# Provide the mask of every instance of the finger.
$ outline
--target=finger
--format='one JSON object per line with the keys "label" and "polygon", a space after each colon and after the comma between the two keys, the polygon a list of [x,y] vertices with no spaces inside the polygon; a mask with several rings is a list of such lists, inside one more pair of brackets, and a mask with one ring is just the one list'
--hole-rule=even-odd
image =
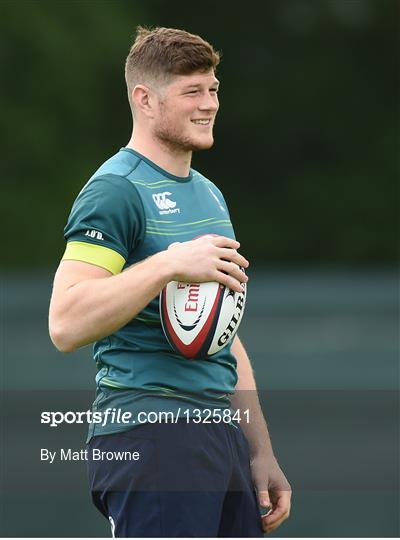
{"label": "finger", "polygon": [[275,528],[281,524],[285,520],[289,517],[290,511],[290,503],[286,506],[278,509],[274,508],[274,511],[267,515],[262,516],[263,526],[266,528],[274,527]]}
{"label": "finger", "polygon": [[215,281],[216,281],[237,292],[243,292],[243,288],[240,282],[235,278],[223,272],[217,270],[215,274]]}
{"label": "finger", "polygon": [[278,491],[273,491],[271,496],[274,502],[274,513],[278,513],[284,511],[290,510],[291,500],[291,491],[285,490],[280,490]]}
{"label": "finger", "polygon": [[285,515],[289,512],[290,508],[288,507],[284,507],[286,508],[274,508],[272,512],[267,515],[263,516],[267,524],[271,524],[279,520]]}
{"label": "finger", "polygon": [[278,528],[289,516],[289,512],[287,512],[279,519],[271,523],[267,522],[265,517],[262,517],[262,527],[264,532],[268,532],[269,533]]}
{"label": "finger", "polygon": [[212,242],[218,247],[237,249],[240,247],[240,243],[237,241],[233,239],[227,237],[221,236],[215,236],[217,237],[212,237]]}
{"label": "finger", "polygon": [[246,258],[241,255],[235,250],[233,249],[221,248],[218,254],[219,258],[227,260],[234,262],[240,266],[245,267],[243,268],[248,268],[249,264],[249,263]]}
{"label": "finger", "polygon": [[218,266],[218,270],[222,270],[220,271],[226,272],[239,281],[239,283],[246,283],[248,280],[248,276],[241,270],[240,270],[239,266],[232,262],[224,261],[219,261]]}
{"label": "finger", "polygon": [[267,527],[271,526],[274,526],[284,520],[289,516],[289,511],[287,508],[285,511],[277,513],[270,513],[272,514],[262,516],[263,524],[264,522]]}
{"label": "finger", "polygon": [[266,526],[274,525],[279,522],[280,522],[288,517],[290,512],[290,502],[285,502],[287,503],[275,507],[273,511],[268,515],[263,516],[263,520]]}
{"label": "finger", "polygon": [[262,516],[262,525],[264,532],[271,532],[275,529],[284,521],[288,518],[290,513],[290,509],[291,491],[276,491],[278,492],[273,492],[272,496],[274,500],[274,509],[270,514]]}
{"label": "finger", "polygon": [[272,506],[269,495],[269,493],[270,492],[261,490],[257,492],[257,496],[259,505],[264,508],[270,507],[272,510]]}
{"label": "finger", "polygon": [[272,525],[262,524],[262,528],[264,533],[270,533],[277,529],[287,518],[289,516],[285,516],[280,520]]}
{"label": "finger", "polygon": [[180,244],[180,242],[175,242],[171,243],[168,247],[168,249],[169,249],[176,245]]}

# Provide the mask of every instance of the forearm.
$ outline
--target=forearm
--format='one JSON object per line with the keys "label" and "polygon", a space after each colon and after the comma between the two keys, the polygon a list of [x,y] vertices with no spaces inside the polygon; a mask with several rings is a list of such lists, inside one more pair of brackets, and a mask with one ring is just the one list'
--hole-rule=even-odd
{"label": "forearm", "polygon": [[171,279],[169,268],[164,260],[163,251],[116,275],[97,279],[87,279],[70,286],[64,293],[61,301],[53,302],[57,307],[50,306],[50,331],[53,341],[59,349],[65,352],[69,352],[111,334],[123,326],[133,318],[153,299],[157,296],[162,289]]}
{"label": "forearm", "polygon": [[261,455],[260,454],[273,456],[273,451],[267,426],[260,404],[254,376],[249,358],[242,344],[236,335],[231,350],[237,361],[238,380],[234,396],[232,398],[232,405],[234,409],[249,410],[249,422],[243,420],[244,416],[242,415],[241,427],[249,443],[251,456]]}
{"label": "forearm", "polygon": [[257,393],[256,386],[249,358],[243,346],[236,336],[231,349],[237,360],[238,381],[232,403],[235,408],[249,409],[249,423],[241,421],[241,427],[249,443],[250,449],[250,464],[252,479],[257,495],[259,505],[269,511],[262,518],[263,532],[270,532],[289,516],[290,507],[291,487],[279,465],[274,455],[268,431],[267,425],[262,412]]}
{"label": "forearm", "polygon": [[172,243],[168,248],[137,264],[120,274],[112,276],[109,270],[86,262],[74,260],[65,260],[61,262],[55,277],[49,315],[49,328],[52,341],[59,350],[68,352],[111,334],[131,320],[156,297],[168,282],[175,281],[194,283],[217,281],[228,287],[237,291],[242,291],[241,284],[248,278],[240,268],[248,266],[248,261],[235,250],[241,245],[235,240],[221,236],[204,235],[192,241]]}

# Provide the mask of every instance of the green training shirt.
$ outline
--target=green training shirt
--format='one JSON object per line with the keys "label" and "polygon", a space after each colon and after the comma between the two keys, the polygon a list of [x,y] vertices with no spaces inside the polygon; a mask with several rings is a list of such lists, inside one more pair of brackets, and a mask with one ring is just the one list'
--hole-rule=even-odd
{"label": "green training shirt", "polygon": [[[172,175],[132,149],[122,148],[119,152],[104,163],[88,181],[74,202],[64,233],[67,245],[63,260],[77,260],[100,266],[115,274],[152,255],[167,248],[172,242],[184,242],[205,234],[215,234],[235,238],[227,206],[220,190],[210,181],[193,169],[186,178]],[[209,358],[189,360],[178,354],[171,348],[162,329],[159,312],[158,295],[134,318],[115,333],[94,343],[94,358],[98,369],[96,378],[97,394],[92,410],[103,412],[109,407],[131,412],[135,419],[140,411],[175,411],[190,408],[229,408],[229,397],[237,383],[236,360],[228,346]],[[132,423],[107,422],[105,426],[95,422],[90,426],[89,436],[126,430],[132,427]]]}

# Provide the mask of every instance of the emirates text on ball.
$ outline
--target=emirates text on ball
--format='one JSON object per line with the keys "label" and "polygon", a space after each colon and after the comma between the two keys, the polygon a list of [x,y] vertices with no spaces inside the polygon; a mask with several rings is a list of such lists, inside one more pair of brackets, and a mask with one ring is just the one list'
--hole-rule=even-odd
{"label": "emirates text on ball", "polygon": [[[185,311],[196,312],[197,312],[198,308],[199,293],[200,289],[200,284],[190,284],[188,292],[188,296],[187,301],[185,304]],[[184,284],[179,283],[178,285],[178,289],[181,289],[186,287],[186,285]]]}

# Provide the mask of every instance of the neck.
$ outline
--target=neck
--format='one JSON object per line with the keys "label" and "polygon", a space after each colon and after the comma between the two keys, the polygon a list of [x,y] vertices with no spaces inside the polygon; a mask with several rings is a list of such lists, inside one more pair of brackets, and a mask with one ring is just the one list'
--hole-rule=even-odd
{"label": "neck", "polygon": [[191,151],[170,147],[162,141],[154,139],[136,128],[133,130],[131,138],[126,147],[135,150],[149,159],[167,172],[176,176],[185,177],[189,175],[192,155]]}

